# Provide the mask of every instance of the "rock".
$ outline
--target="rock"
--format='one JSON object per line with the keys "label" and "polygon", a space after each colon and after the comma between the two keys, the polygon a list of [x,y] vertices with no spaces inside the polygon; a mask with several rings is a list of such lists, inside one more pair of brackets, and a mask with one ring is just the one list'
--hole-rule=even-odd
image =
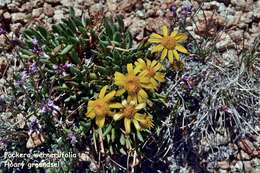
{"label": "rock", "polygon": [[14,23],[16,24],[11,24],[11,31],[15,33],[19,33],[20,29],[21,29],[22,25],[21,23]]}
{"label": "rock", "polygon": [[224,32],[220,32],[219,35],[220,35],[219,42],[216,43],[216,48],[219,50],[224,50],[229,48],[233,48],[234,47],[234,43],[229,35]]}
{"label": "rock", "polygon": [[33,3],[31,2],[27,2],[23,4],[21,8],[21,12],[31,12],[33,8]]}
{"label": "rock", "polygon": [[45,13],[48,17],[52,17],[54,14],[54,9],[50,4],[46,3],[44,3],[43,9],[44,15]]}
{"label": "rock", "polygon": [[225,160],[224,161],[220,161],[217,163],[217,167],[221,169],[228,170],[230,169],[230,165],[229,161]]}
{"label": "rock", "polygon": [[238,152],[237,159],[240,160],[248,160],[252,158],[246,153],[242,150],[241,150],[239,154]]}
{"label": "rock", "polygon": [[92,5],[89,10],[89,11],[91,15],[95,15],[103,12],[104,8],[103,4],[102,3],[99,3]]}
{"label": "rock", "polygon": [[72,0],[61,0],[60,2],[63,6],[68,7],[73,7],[74,1]]}
{"label": "rock", "polygon": [[107,0],[107,6],[109,11],[115,11],[117,9],[116,0]]}
{"label": "rock", "polygon": [[64,19],[63,11],[64,10],[62,10],[58,9],[60,10],[55,10],[53,18],[55,19],[53,20],[57,22],[60,21],[63,17]]}
{"label": "rock", "polygon": [[234,167],[235,167],[235,168],[237,172],[241,172],[250,173],[252,171],[252,167],[250,163],[250,161],[237,161]]}
{"label": "rock", "polygon": [[147,13],[147,17],[156,17],[156,11],[154,9],[151,9],[147,10],[146,15]]}
{"label": "rock", "polygon": [[44,2],[44,0],[33,0],[32,3],[33,3],[33,7],[37,8],[38,7],[42,6]]}
{"label": "rock", "polygon": [[9,12],[5,12],[3,15],[4,18],[8,20],[12,19],[11,18],[11,16]]}
{"label": "rock", "polygon": [[13,2],[8,4],[7,7],[10,11],[11,12],[15,12],[19,11],[17,7],[21,6],[20,5],[18,2],[14,1]]}
{"label": "rock", "polygon": [[231,0],[231,4],[236,8],[234,9],[246,11],[250,11],[250,8],[251,10],[253,4],[253,0]]}
{"label": "rock", "polygon": [[46,0],[44,1],[50,4],[55,4],[55,5],[60,3],[60,0]]}
{"label": "rock", "polygon": [[78,8],[74,8],[75,14],[75,16],[81,16],[83,14],[82,10]]}
{"label": "rock", "polygon": [[140,10],[138,10],[137,12],[136,10],[136,15],[142,19],[145,19],[145,15],[144,11]]}
{"label": "rock", "polygon": [[12,13],[11,16],[12,20],[14,23],[17,22],[21,21],[24,22],[24,21],[27,17],[28,16],[24,13],[18,12],[20,13]]}
{"label": "rock", "polygon": [[38,9],[33,9],[32,13],[32,17],[38,17],[42,14],[43,10],[43,8],[36,8]]}
{"label": "rock", "polygon": [[231,30],[229,34],[229,35],[233,41],[238,42],[242,40],[243,39],[242,35],[243,37],[243,30],[239,30],[235,31]]}
{"label": "rock", "polygon": [[247,153],[250,154],[254,153],[252,152],[256,150],[253,144],[252,145],[252,141],[251,143],[248,139],[241,139],[243,140],[239,141],[238,146]]}
{"label": "rock", "polygon": [[5,5],[11,3],[11,0],[0,0],[0,8],[4,7]]}

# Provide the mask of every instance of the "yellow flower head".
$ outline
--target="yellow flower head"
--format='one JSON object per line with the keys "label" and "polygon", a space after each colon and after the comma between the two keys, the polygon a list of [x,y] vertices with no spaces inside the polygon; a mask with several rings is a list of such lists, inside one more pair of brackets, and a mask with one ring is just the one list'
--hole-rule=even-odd
{"label": "yellow flower head", "polygon": [[101,128],[103,127],[105,122],[105,118],[106,116],[111,114],[110,107],[110,102],[115,95],[117,93],[114,91],[112,91],[107,94],[106,95],[107,86],[104,86],[101,90],[97,99],[92,101],[92,100],[88,102],[88,106],[86,116],[92,119],[96,118],[96,122],[97,126]]}
{"label": "yellow flower head", "polygon": [[142,59],[140,58],[135,62],[136,68],[139,71],[144,71],[147,75],[149,77],[152,88],[155,89],[158,87],[159,83],[159,82],[163,82],[165,81],[164,74],[160,72],[162,69],[162,64],[155,60],[151,61],[147,59],[146,62]]}
{"label": "yellow flower head", "polygon": [[131,132],[131,123],[133,123],[136,129],[137,130],[141,130],[145,128],[149,128],[153,127],[153,121],[151,116],[148,117],[147,115],[138,113],[138,111],[144,108],[145,108],[146,104],[144,103],[138,104],[134,101],[127,100],[123,100],[122,103],[116,103],[111,105],[112,108],[117,108],[121,110],[113,116],[113,118],[116,122],[117,121],[123,118],[124,118],[124,125],[126,134],[132,133]]}
{"label": "yellow flower head", "polygon": [[118,91],[117,90],[117,95],[121,95],[125,92],[127,91],[128,93],[128,99],[133,100],[140,103],[146,102],[148,98],[148,96],[144,89],[144,88],[148,89],[152,89],[149,78],[146,76],[146,72],[141,72],[140,74],[137,68],[134,69],[132,64],[127,64],[127,69],[128,73],[125,75],[119,72],[115,72],[115,84],[123,88]]}
{"label": "yellow flower head", "polygon": [[160,44],[152,48],[152,53],[157,52],[161,52],[162,50],[161,59],[162,60],[164,60],[167,55],[170,62],[171,63],[173,63],[173,58],[174,56],[177,60],[181,60],[177,51],[182,52],[180,53],[185,53],[187,54],[188,52],[180,43],[186,40],[187,39],[187,35],[184,33],[178,33],[174,31],[169,36],[169,31],[167,27],[168,26],[163,26],[162,29],[162,35],[160,35],[155,33],[151,34],[148,40],[148,42],[152,43],[156,43]]}

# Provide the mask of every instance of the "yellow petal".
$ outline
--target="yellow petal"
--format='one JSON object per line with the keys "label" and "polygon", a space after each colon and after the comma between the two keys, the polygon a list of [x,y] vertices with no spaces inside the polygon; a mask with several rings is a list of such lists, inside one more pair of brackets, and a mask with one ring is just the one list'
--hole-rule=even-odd
{"label": "yellow petal", "polygon": [[167,54],[167,49],[163,49],[162,53],[160,58],[162,62],[164,60]]}
{"label": "yellow petal", "polygon": [[100,98],[104,98],[107,88],[107,85],[103,87],[100,92],[99,97]]}
{"label": "yellow petal", "polygon": [[158,62],[159,61],[153,60],[151,64],[151,67],[154,67]]}
{"label": "yellow petal", "polygon": [[162,65],[159,63],[154,67],[152,68],[156,71],[157,71],[161,69]]}
{"label": "yellow petal", "polygon": [[162,39],[161,38],[163,37],[161,35],[154,33],[153,32],[150,36],[150,38]]}
{"label": "yellow petal", "polygon": [[152,48],[151,53],[159,52],[163,50],[164,46],[163,48],[163,45],[160,44]]}
{"label": "yellow petal", "polygon": [[146,61],[147,61],[147,66],[150,67],[151,66],[151,62],[148,58]]}
{"label": "yellow petal", "polygon": [[105,117],[103,116],[97,116],[96,119],[96,125],[100,128],[102,128],[104,125],[105,121]]}
{"label": "yellow petal", "polygon": [[140,103],[142,104],[138,104],[135,108],[136,110],[140,110],[144,108],[145,108],[146,104],[144,103]]}
{"label": "yellow petal", "polygon": [[171,64],[173,63],[173,50],[169,50],[168,53],[168,57]]}
{"label": "yellow petal", "polygon": [[141,128],[138,121],[134,119],[132,120],[135,127],[138,132]]}
{"label": "yellow petal", "polygon": [[162,28],[162,32],[163,36],[168,36],[169,30],[168,32],[168,28],[165,24]]}
{"label": "yellow petal", "polygon": [[120,120],[123,116],[123,114],[122,113],[118,113],[114,115],[113,114],[113,119],[116,121]]}
{"label": "yellow petal", "polygon": [[115,84],[120,86],[124,84],[125,76],[125,75],[119,72],[115,72],[114,77],[115,75]]}
{"label": "yellow petal", "polygon": [[154,77],[157,81],[162,82],[166,81],[165,80],[164,76],[165,77],[162,73],[157,72],[159,73],[156,73],[156,75]]}
{"label": "yellow petal", "polygon": [[124,89],[120,89],[118,90],[117,90],[115,95],[117,96],[121,96],[126,90]]}
{"label": "yellow petal", "polygon": [[137,96],[135,95],[128,95],[127,100],[128,102],[133,101],[137,103]]}
{"label": "yellow petal", "polygon": [[151,82],[154,88],[157,88],[158,84],[159,86],[158,82],[157,82],[152,78],[151,77]]}
{"label": "yellow petal", "polygon": [[175,57],[178,62],[180,59],[178,52],[175,50],[173,50],[174,57]]}
{"label": "yellow petal", "polygon": [[170,36],[173,37],[175,37],[177,33],[175,30],[174,32],[172,32]]}
{"label": "yellow petal", "polygon": [[[127,100],[123,100],[122,103],[122,104],[125,108],[127,105]],[[130,101],[130,100],[129,99],[129,101]]]}
{"label": "yellow petal", "polygon": [[131,120],[127,118],[124,119],[124,123],[126,134],[132,133],[131,132]]}
{"label": "yellow petal", "polygon": [[142,89],[138,92],[138,96],[139,95],[143,98],[148,98],[148,96],[146,92]]}
{"label": "yellow petal", "polygon": [[85,114],[86,116],[87,117],[92,119],[95,118],[95,112],[93,111],[91,111]]}
{"label": "yellow petal", "polygon": [[135,117],[133,118],[141,122],[145,120],[145,115],[143,114],[137,113],[133,116]]}
{"label": "yellow petal", "polygon": [[177,42],[181,42],[185,41],[188,37],[187,34],[183,33],[178,33],[180,34],[176,34],[175,39]]}
{"label": "yellow petal", "polygon": [[161,41],[161,39],[154,38],[150,38],[149,37],[148,42],[153,43],[160,43]]}
{"label": "yellow petal", "polygon": [[127,64],[127,70],[129,74],[134,74],[133,66],[131,62],[130,64]]}
{"label": "yellow petal", "polygon": [[116,91],[112,90],[114,91],[109,92],[106,96],[105,94],[104,100],[107,101],[111,100],[115,95],[116,93]]}
{"label": "yellow petal", "polygon": [[182,46],[183,45],[177,44],[175,48],[177,49],[175,50],[179,50],[178,51],[183,53],[188,54],[188,53],[187,49]]}
{"label": "yellow petal", "polygon": [[123,105],[120,103],[113,103],[108,106],[111,108],[115,108],[115,109],[119,108],[123,108]]}

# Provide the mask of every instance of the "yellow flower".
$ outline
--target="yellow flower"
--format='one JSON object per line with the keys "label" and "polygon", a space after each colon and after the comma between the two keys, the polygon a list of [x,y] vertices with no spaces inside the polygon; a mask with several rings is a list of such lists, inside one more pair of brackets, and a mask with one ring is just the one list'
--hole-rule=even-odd
{"label": "yellow flower", "polygon": [[137,68],[134,69],[132,64],[127,64],[127,69],[128,73],[125,75],[119,72],[115,72],[115,84],[118,86],[122,87],[122,89],[118,90],[117,93],[118,96],[123,94],[123,93],[127,91],[128,93],[128,98],[129,100],[133,100],[140,103],[146,102],[148,98],[148,96],[144,88],[148,89],[152,89],[149,78],[146,76],[146,72],[142,71],[144,72],[139,73]]}
{"label": "yellow flower", "polygon": [[177,71],[182,71],[184,69],[184,65],[185,65],[183,61],[181,60],[174,60],[173,64],[172,65],[174,70]]}
{"label": "yellow flower", "polygon": [[159,83],[159,82],[163,82],[165,81],[164,74],[160,72],[162,69],[162,65],[158,61],[154,60],[151,62],[150,60],[146,59],[146,63],[143,59],[140,58],[135,62],[136,68],[139,71],[145,71],[145,72],[150,79],[151,85],[153,89],[156,89],[158,87]]}
{"label": "yellow flower", "polygon": [[105,122],[105,118],[107,115],[111,115],[112,113],[110,110],[110,102],[115,95],[116,93],[116,91],[112,91],[107,94],[106,95],[107,86],[104,86],[101,90],[99,94],[97,99],[92,101],[92,100],[88,102],[88,106],[86,116],[92,119],[96,118],[96,125],[100,128],[102,128],[103,127]]}
{"label": "yellow flower", "polygon": [[169,31],[167,27],[168,26],[163,26],[162,29],[162,35],[160,35],[155,33],[151,34],[149,40],[148,38],[148,42],[153,43],[158,43],[160,44],[152,48],[152,53],[157,52],[161,52],[162,50],[161,59],[162,60],[164,60],[167,55],[170,62],[171,63],[173,63],[173,58],[174,56],[177,60],[181,60],[177,51],[187,54],[188,52],[180,43],[186,40],[187,39],[187,35],[184,33],[177,33],[176,31],[172,32],[169,36]]}
{"label": "yellow flower", "polygon": [[122,103],[115,103],[110,106],[113,108],[117,108],[121,110],[113,116],[113,118],[116,122],[117,121],[123,118],[124,118],[124,125],[126,134],[132,133],[131,132],[131,123],[133,123],[135,127],[136,130],[149,129],[153,127],[154,126],[153,122],[152,117],[147,115],[138,113],[138,111],[144,108],[145,108],[146,104],[144,103],[138,104],[134,101],[127,100],[123,100]]}

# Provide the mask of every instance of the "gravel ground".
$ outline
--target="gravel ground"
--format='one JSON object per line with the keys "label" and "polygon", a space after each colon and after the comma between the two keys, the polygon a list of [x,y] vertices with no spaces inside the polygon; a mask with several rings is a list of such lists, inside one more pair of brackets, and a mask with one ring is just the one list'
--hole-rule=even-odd
{"label": "gravel ground", "polygon": [[[31,0],[27,1],[23,0],[0,0],[0,25],[7,30],[9,39],[19,38],[22,31],[27,28],[37,25],[42,25],[50,30],[52,24],[59,22],[62,18],[66,18],[70,7],[74,8],[77,16],[83,15],[93,17],[97,19],[102,18],[102,16],[112,16],[120,14],[124,16],[125,25],[128,26],[134,37],[137,42],[145,38],[148,32],[157,31],[164,24],[168,24],[175,18],[170,9],[174,2],[177,7],[191,2],[176,0],[177,1],[169,0]],[[242,52],[249,51],[256,45],[257,37],[259,42],[260,24],[260,1],[246,0],[219,0],[217,1],[205,2],[201,7],[197,1],[191,1],[194,12],[201,9],[196,14],[195,21],[188,21],[187,29],[195,39],[201,39],[206,30],[209,36],[215,36],[216,40],[216,48],[223,56],[223,58],[227,58],[235,60]],[[219,139],[214,139],[218,145],[222,147],[219,151],[213,153],[208,158],[213,158],[218,157],[219,162],[216,164],[211,163],[211,160],[203,160],[211,172],[241,172],[256,173],[260,172],[260,136],[254,136],[244,140],[239,141],[235,144],[225,139],[225,136],[219,136]],[[21,65],[14,58],[12,47],[11,48],[6,45],[7,38],[2,35],[0,37],[0,70],[1,74],[0,85],[0,92],[4,93],[5,88],[2,86],[11,73]],[[234,160],[226,159],[230,156],[224,156],[222,151],[229,151]],[[11,59],[11,66],[7,69],[6,62]],[[202,145],[209,146],[208,141],[201,141]],[[259,54],[260,47],[256,48]],[[213,35],[218,32],[217,36]]]}

